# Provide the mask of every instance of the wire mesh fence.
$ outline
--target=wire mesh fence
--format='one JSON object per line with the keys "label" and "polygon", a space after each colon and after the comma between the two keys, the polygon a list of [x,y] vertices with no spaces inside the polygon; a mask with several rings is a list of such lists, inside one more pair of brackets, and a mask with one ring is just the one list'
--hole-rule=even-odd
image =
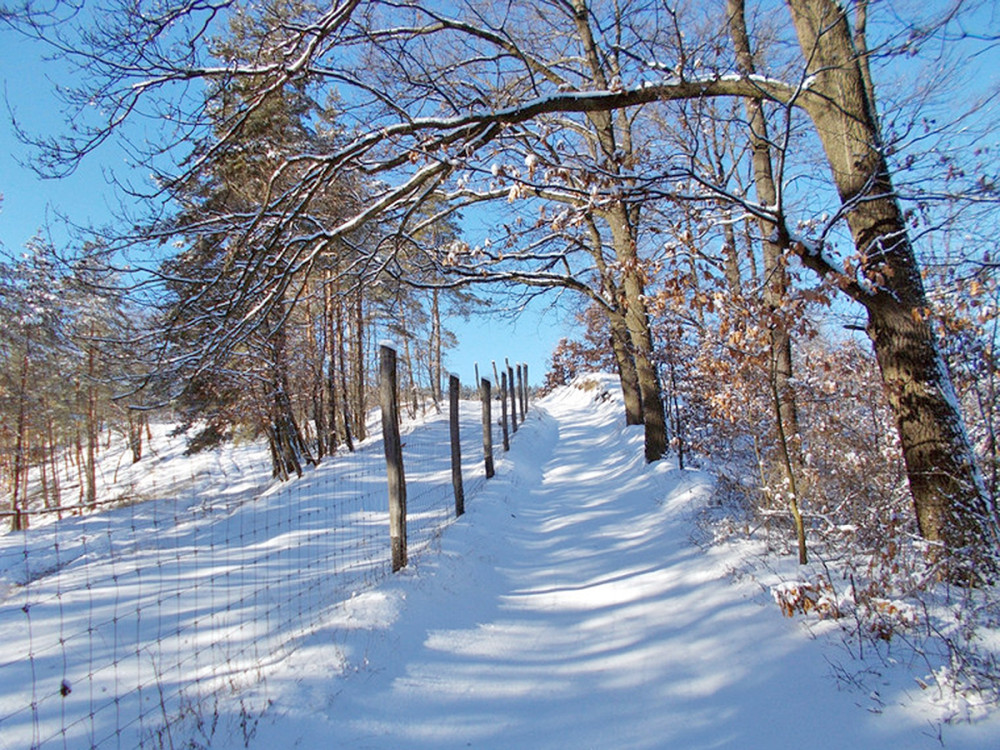
{"label": "wire mesh fence", "polygon": [[[266,683],[266,669],[287,655],[297,641],[323,624],[337,605],[390,574],[386,465],[378,434],[349,452],[331,456],[296,480],[269,483],[266,461],[247,449],[220,474],[182,481],[161,466],[158,487],[150,481],[126,504],[35,524],[32,529],[0,535],[0,748],[166,747],[172,721],[217,693]],[[431,547],[454,514],[447,405],[403,426],[402,436],[408,493],[407,520],[410,557]],[[480,402],[460,402],[462,472],[466,498],[473,498],[485,481]],[[494,451],[500,453],[499,423],[493,414]]]}

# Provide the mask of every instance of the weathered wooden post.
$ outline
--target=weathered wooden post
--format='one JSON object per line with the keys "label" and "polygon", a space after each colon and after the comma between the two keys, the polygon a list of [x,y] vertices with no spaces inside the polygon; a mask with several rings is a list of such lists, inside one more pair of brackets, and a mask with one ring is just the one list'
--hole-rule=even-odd
{"label": "weathered wooden post", "polygon": [[527,363],[523,363],[524,386],[523,387],[522,417],[524,417],[529,407],[529,396],[528,373],[528,367]]}
{"label": "weathered wooden post", "polygon": [[455,509],[456,517],[464,514],[464,492],[462,478],[459,421],[459,397],[460,383],[457,375],[451,374],[449,380],[449,406],[452,480],[455,502]]}
{"label": "weathered wooden post", "polygon": [[511,410],[511,423],[513,427],[513,432],[516,433],[518,428],[517,408],[516,395],[514,385],[515,381],[513,368],[510,364],[508,359],[505,360],[508,378]]}
{"label": "weathered wooden post", "polygon": [[523,364],[518,362],[516,370],[517,382],[517,395],[520,402],[520,410],[521,422],[523,423],[525,416],[524,387]]}
{"label": "weathered wooden post", "polygon": [[387,466],[390,535],[392,562],[392,571],[396,572],[407,565],[406,515],[406,492],[399,424],[397,377],[397,353],[393,343],[383,341],[380,345],[380,395],[384,450]]}
{"label": "weathered wooden post", "polygon": [[503,449],[506,453],[510,449],[507,415],[507,403],[506,399],[507,385],[507,376],[505,371],[501,376],[500,382],[501,386],[500,392],[501,396],[500,400],[502,409],[501,423],[502,429],[502,435]]}
{"label": "weathered wooden post", "polygon": [[493,379],[493,383],[500,385],[500,378],[495,360],[491,360],[491,363],[493,371],[494,378]]}
{"label": "weathered wooden post", "polygon": [[491,423],[491,384],[488,378],[482,378],[480,382],[481,386],[482,415],[483,435],[483,445],[486,477],[490,478],[494,476],[494,468],[492,438]]}

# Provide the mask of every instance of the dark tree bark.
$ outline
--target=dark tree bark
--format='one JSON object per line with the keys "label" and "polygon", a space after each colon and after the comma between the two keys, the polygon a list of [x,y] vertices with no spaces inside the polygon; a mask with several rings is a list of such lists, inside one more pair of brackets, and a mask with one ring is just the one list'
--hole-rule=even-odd
{"label": "dark tree bark", "polygon": [[141,460],[143,451],[143,431],[146,420],[142,414],[129,409],[127,412],[128,438],[133,463],[137,463]]}
{"label": "dark tree bark", "polygon": [[269,346],[271,357],[267,399],[268,419],[265,429],[271,451],[273,476],[282,480],[288,479],[292,473],[301,476],[303,463],[314,464],[315,460],[312,456],[297,424],[290,396],[285,353],[286,339],[283,323],[279,323],[271,335]]}
{"label": "dark tree bark", "polygon": [[614,355],[620,382],[622,387],[627,425],[638,425],[643,424],[642,404],[638,379],[634,360],[631,350],[631,345],[624,319],[620,312],[616,309],[609,313],[611,331],[611,345]]}

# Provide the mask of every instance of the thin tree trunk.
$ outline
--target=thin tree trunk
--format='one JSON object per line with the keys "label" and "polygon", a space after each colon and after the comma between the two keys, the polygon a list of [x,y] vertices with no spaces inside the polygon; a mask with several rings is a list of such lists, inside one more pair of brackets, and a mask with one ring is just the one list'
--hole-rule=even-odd
{"label": "thin tree trunk", "polygon": [[754,250],[755,244],[754,233],[752,227],[752,219],[748,218],[744,220],[742,236],[746,247],[746,255],[750,282],[753,288],[759,288],[761,284],[757,261]]}
{"label": "thin tree trunk", "polygon": [[410,396],[407,400],[407,410],[411,420],[415,419],[417,415],[419,406],[417,392],[417,386],[415,380],[414,367],[409,342],[410,338],[405,311],[405,307],[401,302],[399,310],[399,320],[402,331],[401,335],[403,339],[405,364],[407,373],[407,390]]}
{"label": "thin tree trunk", "polygon": [[[39,430],[38,435],[38,459],[40,486],[42,497],[43,507],[47,509],[51,508],[51,502],[48,469],[49,464],[48,459],[49,447],[46,435],[43,431]],[[41,414],[45,414],[49,411],[47,401],[43,396],[39,402],[39,410]]]}
{"label": "thin tree trunk", "polygon": [[354,416],[354,433],[360,441],[367,437],[365,400],[366,388],[366,371],[364,333],[363,298],[361,287],[359,280],[355,296],[354,319],[354,404],[353,410]]}
{"label": "thin tree trunk", "polygon": [[683,419],[680,412],[680,402],[676,377],[676,368],[674,363],[673,348],[667,347],[666,361],[669,375],[670,393],[668,404],[673,415],[673,429],[676,442],[676,449],[678,460],[678,468],[682,470],[685,468],[685,455],[684,444],[685,436],[683,426]]}
{"label": "thin tree trunk", "polygon": [[[604,215],[611,229],[613,250],[621,267],[625,322],[629,334],[639,387],[644,429],[644,454],[648,462],[659,460],[667,450],[667,428],[661,386],[653,352],[652,338],[644,296],[644,282],[636,244],[635,228],[638,221],[638,205],[618,203]],[[600,148],[599,160],[613,164],[618,161],[619,149],[628,155],[632,150],[630,124],[627,118],[619,116],[617,128],[610,112],[600,111],[587,114]],[[572,5],[574,20],[585,61],[595,84],[603,90],[610,86],[590,25],[590,14],[585,0],[574,0]]]}
{"label": "thin tree trunk", "polygon": [[[55,436],[54,420],[51,414],[47,414],[47,428],[48,440],[50,448],[49,458],[51,466],[52,481],[51,479],[53,503],[56,508],[61,508],[61,492],[59,478],[59,471],[58,452]],[[61,511],[58,517],[62,517]]]}
{"label": "thin tree trunk", "polygon": [[312,422],[315,430],[316,462],[321,461],[326,452],[329,441],[326,433],[327,427],[323,365],[324,357],[315,331],[310,294],[307,293],[305,303],[306,329],[310,378],[310,399]]}
{"label": "thin tree trunk", "polygon": [[26,459],[25,455],[27,440],[27,386],[30,363],[30,340],[26,345],[22,361],[20,384],[18,399],[18,411],[13,468],[13,484],[11,498],[11,531],[19,531],[27,529],[29,525],[28,516],[22,512],[26,509],[21,505],[20,499],[22,484],[27,482]]}
{"label": "thin tree trunk", "polygon": [[[83,506],[85,498],[85,487],[83,449],[83,439],[79,424],[75,432],[75,459],[77,478],[79,489],[78,504]],[[83,408],[83,404],[82,389],[78,381],[75,384],[75,398],[78,408]]]}
{"label": "thin tree trunk", "polygon": [[431,385],[432,395],[436,407],[439,412],[442,399],[442,329],[440,310],[439,291],[436,287],[432,292],[432,362],[431,373],[432,381]]}
{"label": "thin tree trunk", "polygon": [[[774,174],[767,124],[761,99],[745,98],[744,103],[750,134],[754,180],[758,203],[775,208],[775,221],[761,216],[758,221],[761,236],[764,278],[762,295],[769,325],[770,351],[767,374],[773,391],[772,405],[774,410],[777,438],[789,494],[790,509],[795,520],[799,546],[799,562],[805,565],[806,553],[804,530],[800,510],[799,479],[802,475],[801,441],[796,400],[792,385],[793,369],[791,336],[782,312],[789,282],[785,266],[785,254],[790,246],[789,234],[781,213],[780,201]],[[756,71],[745,23],[744,0],[728,0],[730,34],[735,48],[738,68],[743,75],[752,76]]]}
{"label": "thin tree trunk", "polygon": [[808,561],[805,527],[801,512],[799,491],[797,481],[797,472],[793,468],[790,448],[783,421],[783,411],[781,407],[781,397],[778,387],[778,378],[772,375],[769,380],[772,390],[772,402],[776,415],[776,427],[778,434],[778,443],[788,483],[788,504],[796,532],[799,564],[806,565]]}
{"label": "thin tree trunk", "polygon": [[133,465],[141,460],[143,451],[143,430],[145,419],[141,414],[137,414],[131,409],[126,408],[126,412],[128,427],[128,436]]}
{"label": "thin tree trunk", "polygon": [[337,327],[333,306],[333,296],[332,273],[328,270],[324,285],[324,341],[326,353],[326,401],[327,405],[326,422],[327,453],[334,454],[338,448],[337,413],[337,359],[336,355]]}
{"label": "thin tree trunk", "polygon": [[[768,129],[761,99],[744,98],[744,103],[750,131],[755,188],[759,204],[773,207],[778,213],[774,221],[761,216],[758,221],[761,234],[764,276],[763,299],[771,320],[771,347],[774,376],[779,396],[779,406],[786,435],[792,448],[793,463],[800,464],[798,445],[799,441],[798,412],[791,383],[793,375],[791,340],[787,324],[780,313],[786,296],[789,283],[784,258],[790,246],[789,232],[780,211],[778,188],[774,176]],[[754,60],[746,30],[744,11],[744,0],[728,0],[730,16],[730,29],[737,55],[737,62],[741,73],[748,76],[755,74]]]}
{"label": "thin tree trunk", "polygon": [[277,327],[272,333],[269,347],[271,356],[271,379],[267,407],[270,415],[269,424],[269,436],[272,445],[273,475],[282,480],[287,479],[293,472],[301,477],[303,462],[310,464],[315,463],[296,421],[290,397],[285,354],[286,336],[283,323],[279,323]]}
{"label": "thin tree trunk", "polygon": [[[94,384],[96,375],[96,356],[94,348],[91,344],[88,348],[88,373],[86,430],[87,434],[86,455],[86,504],[92,509],[96,507],[97,499],[96,476],[96,455],[99,436],[99,428],[97,422],[97,416],[96,389]],[[91,331],[91,339],[97,334],[93,325]]]}
{"label": "thin tree trunk", "polygon": [[346,444],[350,452],[354,452],[354,446],[348,382],[347,373],[346,342],[345,342],[342,298],[338,295],[335,302],[335,319],[337,344],[340,374],[340,388],[345,445]]}
{"label": "thin tree trunk", "polygon": [[730,293],[735,297],[743,297],[742,279],[741,274],[735,234],[733,227],[731,215],[727,215],[723,222],[724,242],[723,252],[724,274]]}

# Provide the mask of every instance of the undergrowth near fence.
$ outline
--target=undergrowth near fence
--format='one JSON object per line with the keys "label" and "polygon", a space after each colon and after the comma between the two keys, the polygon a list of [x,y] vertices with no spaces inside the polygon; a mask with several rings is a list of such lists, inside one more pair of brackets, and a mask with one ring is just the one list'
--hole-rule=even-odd
{"label": "undergrowth near fence", "polygon": [[[900,514],[882,528],[885,535],[874,551],[860,541],[864,528],[815,524],[810,527],[811,563],[805,566],[795,564],[791,526],[785,517],[761,512],[759,498],[747,497],[756,490],[748,483],[735,483],[722,478],[717,483],[715,501],[703,514],[702,531],[706,544],[743,544],[744,568],[733,573],[755,579],[785,616],[800,619],[810,628],[839,630],[846,658],[830,662],[835,678],[852,687],[877,697],[881,670],[908,669],[914,685],[947,722],[973,721],[994,711],[1000,703],[1000,667],[997,645],[1000,634],[1000,588],[995,584],[960,588],[942,580],[920,540]],[[872,506],[886,498],[870,496]],[[879,712],[883,707],[875,700],[872,710]]]}

